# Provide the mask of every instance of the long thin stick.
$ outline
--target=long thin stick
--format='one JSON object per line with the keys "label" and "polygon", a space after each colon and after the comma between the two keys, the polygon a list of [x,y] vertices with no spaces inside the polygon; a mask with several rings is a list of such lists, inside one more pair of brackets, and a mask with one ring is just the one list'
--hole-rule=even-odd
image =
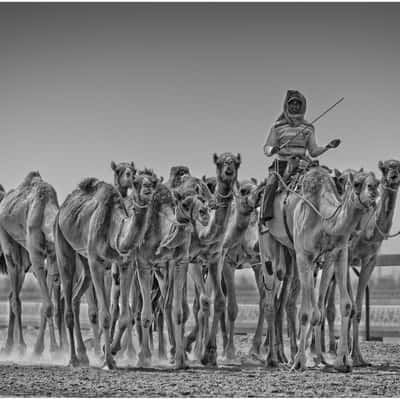
{"label": "long thin stick", "polygon": [[[331,106],[312,121],[311,124],[313,124],[323,117],[325,115],[340,103],[344,100],[344,97],[341,98]],[[289,140],[281,146],[280,145],[280,149],[284,148],[285,147],[289,144],[299,135],[305,131],[308,127],[305,127]]]}

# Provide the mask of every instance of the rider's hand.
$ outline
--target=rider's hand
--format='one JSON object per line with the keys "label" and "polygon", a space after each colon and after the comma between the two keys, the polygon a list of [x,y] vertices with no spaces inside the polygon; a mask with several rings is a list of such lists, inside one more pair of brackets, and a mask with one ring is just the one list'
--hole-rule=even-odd
{"label": "rider's hand", "polygon": [[326,147],[328,148],[326,149],[331,149],[336,148],[340,145],[341,141],[340,139],[335,139],[331,141],[330,141]]}

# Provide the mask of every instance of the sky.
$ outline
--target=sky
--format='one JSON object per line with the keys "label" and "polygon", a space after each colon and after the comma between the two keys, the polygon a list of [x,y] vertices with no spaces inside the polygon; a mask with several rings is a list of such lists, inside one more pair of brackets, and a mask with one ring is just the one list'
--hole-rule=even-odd
{"label": "sky", "polygon": [[[162,3],[132,4],[9,4],[1,3],[0,8],[0,157],[1,163],[0,182],[7,189],[15,188],[29,171],[36,170],[56,188],[61,202],[83,177],[92,176],[112,182],[111,161],[134,161],[138,168],[150,167],[166,178],[172,165],[188,165],[193,175],[215,175],[212,153],[229,151],[243,156],[238,178],[264,178],[270,160],[263,155],[262,146],[269,129],[281,112],[284,97],[288,89],[298,89],[308,98],[307,119],[311,120],[343,96],[344,101],[315,125],[317,138],[322,146],[335,137],[342,138],[341,146],[320,157],[323,164],[338,168],[364,168],[378,173],[377,161],[392,158],[399,159],[400,67],[400,3],[337,3],[169,4]],[[399,238],[384,243],[382,251],[400,252]],[[400,230],[400,212],[396,211],[393,230]]]}

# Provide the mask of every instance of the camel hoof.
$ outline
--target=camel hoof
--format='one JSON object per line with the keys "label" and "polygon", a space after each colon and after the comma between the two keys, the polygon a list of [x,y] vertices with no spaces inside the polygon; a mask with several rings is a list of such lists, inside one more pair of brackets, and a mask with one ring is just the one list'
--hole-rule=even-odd
{"label": "camel hoof", "polygon": [[71,358],[71,359],[69,363],[69,366],[74,368],[79,367],[80,364],[78,358],[75,357]]}
{"label": "camel hoof", "polygon": [[347,356],[345,356],[337,358],[334,364],[334,369],[340,372],[346,373],[351,372],[352,368],[352,366],[349,362]]}
{"label": "camel hoof", "polygon": [[368,367],[372,366],[372,364],[368,362],[365,361],[361,356],[357,356],[352,358],[352,363],[353,367]]}
{"label": "camel hoof", "polygon": [[201,359],[201,363],[205,366],[217,366],[217,352],[215,347],[209,346],[208,346],[205,352],[205,353]]}
{"label": "camel hoof", "polygon": [[288,360],[283,349],[284,348],[278,348],[278,361],[283,364],[288,364]]}
{"label": "camel hoof", "polygon": [[225,356],[226,360],[231,361],[237,360],[236,359],[236,355],[235,348],[233,347],[229,347],[225,349]]}
{"label": "camel hoof", "polygon": [[306,368],[306,358],[305,354],[297,354],[295,357],[295,359],[291,368],[290,371],[294,371],[295,370],[300,371],[304,371]]}
{"label": "camel hoof", "polygon": [[105,362],[102,368],[104,370],[114,370],[116,368],[116,364],[115,360],[111,357],[109,357]]}
{"label": "camel hoof", "polygon": [[83,354],[78,354],[78,356],[79,364],[83,366],[89,366],[90,362],[89,364],[89,359],[86,353],[81,353]]}
{"label": "camel hoof", "polygon": [[175,369],[179,369],[180,370],[184,369],[188,369],[189,367],[186,361],[186,359],[185,354],[183,354],[177,357],[176,356],[175,365]]}
{"label": "camel hoof", "polygon": [[322,354],[320,355],[315,355],[317,356],[313,357],[313,360],[316,366],[321,365],[319,364],[327,365],[328,365],[328,364],[323,355]]}
{"label": "camel hoof", "polygon": [[151,367],[151,360],[147,358],[143,359],[141,359],[139,358],[137,362],[137,367],[140,368],[147,368]]}

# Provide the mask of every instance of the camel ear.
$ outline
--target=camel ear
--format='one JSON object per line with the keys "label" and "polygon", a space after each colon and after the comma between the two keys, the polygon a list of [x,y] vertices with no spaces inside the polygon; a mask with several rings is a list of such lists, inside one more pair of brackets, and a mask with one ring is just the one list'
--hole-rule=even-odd
{"label": "camel ear", "polygon": [[206,176],[207,175],[203,175],[202,177],[202,181],[205,183],[207,183]]}
{"label": "camel ear", "polygon": [[239,152],[236,157],[237,163],[239,166],[241,163],[241,155]]}
{"label": "camel ear", "polygon": [[364,168],[362,168],[364,167],[360,168],[359,172],[364,172]]}
{"label": "camel ear", "polygon": [[338,169],[334,168],[334,171],[335,177],[340,177],[342,175],[340,171]]}
{"label": "camel ear", "polygon": [[218,156],[216,152],[215,154],[214,152],[213,157],[214,164],[217,164],[218,162],[219,157]]}
{"label": "camel ear", "polygon": [[384,163],[382,160],[379,160],[378,164],[378,168],[382,171],[383,174],[385,170]]}
{"label": "camel ear", "polygon": [[134,172],[135,174],[136,172],[136,168],[134,163],[133,160],[130,164],[131,167]]}
{"label": "camel ear", "polygon": [[251,180],[255,185],[258,185],[258,182],[256,178],[252,177]]}
{"label": "camel ear", "polygon": [[111,161],[111,169],[114,171],[116,171],[117,167],[116,163],[113,161]]}
{"label": "camel ear", "polygon": [[159,183],[162,183],[164,181],[164,177],[162,176],[160,176],[159,181]]}

